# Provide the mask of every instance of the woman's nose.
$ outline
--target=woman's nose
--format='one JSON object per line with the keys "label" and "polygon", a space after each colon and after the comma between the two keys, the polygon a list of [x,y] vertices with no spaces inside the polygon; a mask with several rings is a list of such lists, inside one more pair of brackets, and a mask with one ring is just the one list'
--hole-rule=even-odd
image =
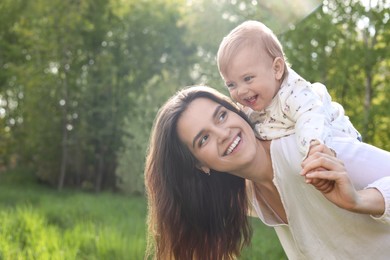
{"label": "woman's nose", "polygon": [[230,128],[224,127],[219,127],[217,128],[218,140],[221,144],[222,143],[226,140],[227,140],[230,135]]}

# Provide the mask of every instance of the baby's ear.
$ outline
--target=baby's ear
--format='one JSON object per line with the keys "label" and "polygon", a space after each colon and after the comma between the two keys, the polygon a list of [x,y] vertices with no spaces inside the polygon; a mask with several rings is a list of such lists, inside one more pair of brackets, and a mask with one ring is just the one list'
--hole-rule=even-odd
{"label": "baby's ear", "polygon": [[285,68],[285,63],[283,59],[284,58],[278,57],[277,56],[274,60],[273,64],[273,68],[275,75],[275,79],[277,80],[281,80],[283,76]]}

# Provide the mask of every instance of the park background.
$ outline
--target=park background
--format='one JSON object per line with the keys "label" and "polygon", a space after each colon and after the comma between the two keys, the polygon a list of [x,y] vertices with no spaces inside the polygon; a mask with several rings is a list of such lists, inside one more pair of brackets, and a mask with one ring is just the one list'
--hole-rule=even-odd
{"label": "park background", "polygon": [[[188,85],[207,84],[228,94],[218,73],[215,58],[219,43],[224,35],[241,22],[250,19],[262,21],[274,30],[282,43],[289,62],[296,71],[309,81],[325,83],[334,100],[343,105],[347,114],[368,143],[390,150],[390,21],[390,0],[326,0],[322,2],[314,0],[270,1],[236,0],[0,0],[0,259],[143,259],[146,241],[145,232],[146,203],[143,180],[143,166],[151,127],[158,108],[177,90]],[[272,229],[265,226],[257,219],[252,219],[255,234],[251,247],[245,249],[240,259],[286,259]]]}

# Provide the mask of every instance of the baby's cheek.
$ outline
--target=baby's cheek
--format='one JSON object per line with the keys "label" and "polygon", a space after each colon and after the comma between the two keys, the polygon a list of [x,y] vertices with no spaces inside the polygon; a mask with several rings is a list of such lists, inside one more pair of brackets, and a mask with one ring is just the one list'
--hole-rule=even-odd
{"label": "baby's cheek", "polygon": [[230,95],[231,98],[236,101],[237,96],[235,91],[229,91]]}

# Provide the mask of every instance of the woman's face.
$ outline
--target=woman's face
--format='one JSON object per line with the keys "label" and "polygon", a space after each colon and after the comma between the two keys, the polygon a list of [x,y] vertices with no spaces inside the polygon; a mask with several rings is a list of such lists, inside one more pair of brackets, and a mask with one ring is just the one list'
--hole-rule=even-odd
{"label": "woman's face", "polygon": [[212,169],[239,175],[241,171],[245,170],[256,156],[257,152],[256,138],[252,129],[248,123],[243,118],[219,104],[207,98],[198,98],[193,101],[183,113],[178,122],[178,134],[181,141],[185,143],[189,149],[199,162],[199,166],[203,171],[207,172]]}

